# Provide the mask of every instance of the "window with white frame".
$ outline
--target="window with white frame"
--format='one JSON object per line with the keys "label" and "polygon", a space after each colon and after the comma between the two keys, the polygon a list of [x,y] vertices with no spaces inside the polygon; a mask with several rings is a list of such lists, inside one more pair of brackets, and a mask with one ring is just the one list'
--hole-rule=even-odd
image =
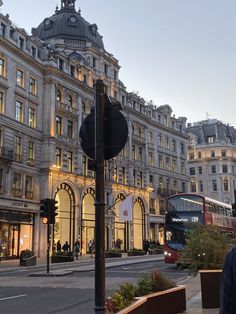
{"label": "window with white frame", "polygon": [[19,173],[14,172],[13,174],[12,181],[12,193],[14,197],[21,197],[22,195],[22,175]]}
{"label": "window with white frame", "polygon": [[58,116],[56,116],[56,132],[58,135],[62,135],[62,118]]}
{"label": "window with white frame", "polygon": [[33,199],[33,177],[31,176],[26,175],[25,178],[25,198],[28,199]]}
{"label": "window with white frame", "polygon": [[0,76],[5,77],[6,73],[5,62],[4,58],[0,58]]}
{"label": "window with white frame", "polygon": [[24,86],[24,73],[21,69],[17,69],[16,74],[16,82],[17,86],[19,86],[23,88]]}
{"label": "window with white frame", "polygon": [[34,108],[30,107],[29,106],[28,113],[28,123],[30,127],[35,128],[36,124],[36,112]]}
{"label": "window with white frame", "polygon": [[57,147],[56,148],[56,157],[55,155],[56,159],[56,166],[59,168],[61,168],[61,149]]}
{"label": "window with white frame", "polygon": [[4,93],[0,91],[0,114],[4,113]]}
{"label": "window with white frame", "polygon": [[22,141],[21,137],[17,136],[15,136],[14,143],[14,157],[15,161],[20,162],[21,162],[22,154]]}
{"label": "window with white frame", "polygon": [[73,153],[70,151],[68,151],[67,154],[67,169],[69,173],[72,173],[73,169]]}
{"label": "window with white frame", "polygon": [[15,116],[15,120],[20,121],[18,122],[23,122],[23,106],[22,102],[21,102],[17,100],[16,101]]}
{"label": "window with white frame", "polygon": [[34,142],[30,141],[28,141],[28,145],[27,164],[30,166],[34,166],[34,161],[35,163],[34,156]]}
{"label": "window with white frame", "polygon": [[29,85],[29,89],[30,93],[36,95],[37,93],[37,88],[36,79],[34,77],[30,77]]}

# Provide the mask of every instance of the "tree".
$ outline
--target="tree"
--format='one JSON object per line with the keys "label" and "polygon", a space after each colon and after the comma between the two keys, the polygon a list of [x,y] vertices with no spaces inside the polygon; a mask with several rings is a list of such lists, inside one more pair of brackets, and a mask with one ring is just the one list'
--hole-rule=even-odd
{"label": "tree", "polygon": [[225,256],[228,251],[229,247],[228,242],[227,235],[214,227],[199,224],[194,226],[192,230],[187,234],[187,244],[181,252],[181,256],[178,263],[188,267],[191,275],[196,275],[199,269],[222,269],[223,264]]}

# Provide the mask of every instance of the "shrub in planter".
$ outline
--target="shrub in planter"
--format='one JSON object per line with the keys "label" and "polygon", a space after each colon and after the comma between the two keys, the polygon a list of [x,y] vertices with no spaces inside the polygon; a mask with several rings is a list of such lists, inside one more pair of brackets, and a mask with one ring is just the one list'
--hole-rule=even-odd
{"label": "shrub in planter", "polygon": [[116,313],[121,310],[125,308],[134,302],[135,302],[135,297],[139,297],[147,295],[154,292],[163,291],[175,287],[175,284],[170,280],[159,272],[152,272],[154,273],[147,274],[142,277],[138,280],[136,284],[126,283],[120,286],[120,289],[115,292],[111,297],[112,298],[107,299],[107,307],[108,313]]}
{"label": "shrub in planter", "polygon": [[54,263],[66,262],[70,262],[74,261],[74,259],[73,252],[67,252],[61,251],[57,251],[56,253],[55,251],[51,257],[51,262]]}
{"label": "shrub in planter", "polygon": [[122,256],[121,251],[121,250],[117,248],[113,248],[115,249],[112,249],[106,252],[105,254],[106,258],[119,257],[121,257]]}
{"label": "shrub in planter", "polygon": [[23,266],[32,266],[36,264],[36,255],[35,257],[34,252],[28,249],[21,251],[20,256],[20,265]]}
{"label": "shrub in planter", "polygon": [[145,253],[143,249],[138,249],[134,248],[132,249],[127,251],[127,255],[130,256],[134,256],[145,255]]}

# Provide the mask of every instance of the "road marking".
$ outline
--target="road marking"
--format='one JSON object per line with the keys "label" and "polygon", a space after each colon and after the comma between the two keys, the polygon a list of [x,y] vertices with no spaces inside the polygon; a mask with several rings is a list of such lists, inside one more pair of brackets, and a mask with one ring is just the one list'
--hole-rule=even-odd
{"label": "road marking", "polygon": [[9,297],[1,298],[0,301],[12,299],[17,298],[28,296],[25,294],[21,294],[23,295],[18,295]]}

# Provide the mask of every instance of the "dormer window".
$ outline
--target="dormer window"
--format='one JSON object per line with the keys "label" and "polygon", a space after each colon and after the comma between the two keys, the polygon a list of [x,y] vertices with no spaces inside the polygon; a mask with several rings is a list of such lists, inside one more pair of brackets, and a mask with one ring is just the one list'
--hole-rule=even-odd
{"label": "dormer window", "polygon": [[52,21],[50,19],[46,19],[44,22],[44,26],[45,30],[50,29],[52,25]]}
{"label": "dormer window", "polygon": [[92,34],[95,35],[96,35],[96,33],[98,29],[97,25],[96,24],[92,24],[91,26],[90,24],[90,29]]}
{"label": "dormer window", "polygon": [[76,26],[78,21],[76,16],[73,15],[69,17],[68,22],[70,26]]}

